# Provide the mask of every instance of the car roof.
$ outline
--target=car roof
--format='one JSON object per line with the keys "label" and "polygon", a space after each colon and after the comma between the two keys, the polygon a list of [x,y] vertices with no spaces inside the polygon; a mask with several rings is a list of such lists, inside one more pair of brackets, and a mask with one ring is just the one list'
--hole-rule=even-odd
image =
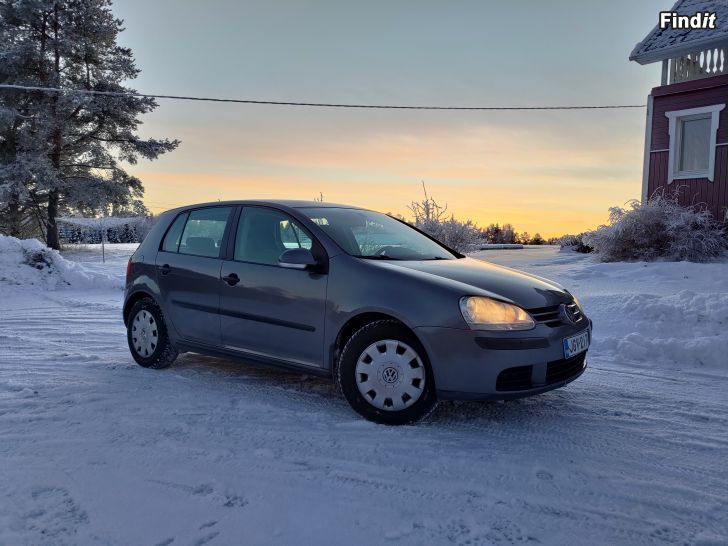
{"label": "car roof", "polygon": [[242,205],[258,205],[291,208],[334,208],[361,209],[361,207],[332,203],[326,203],[318,201],[294,200],[229,200],[225,201],[217,201],[180,206],[170,210],[178,211],[209,206]]}

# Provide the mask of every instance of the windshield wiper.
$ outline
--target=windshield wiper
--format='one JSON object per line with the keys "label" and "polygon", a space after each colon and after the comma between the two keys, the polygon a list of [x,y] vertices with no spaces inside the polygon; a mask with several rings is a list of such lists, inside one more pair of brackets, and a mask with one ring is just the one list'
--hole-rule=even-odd
{"label": "windshield wiper", "polygon": [[403,257],[393,257],[384,255],[380,256],[368,255],[357,255],[354,257],[371,260],[377,260],[400,261],[424,261],[447,260],[451,260],[448,258],[436,256],[434,257],[423,257],[419,256]]}

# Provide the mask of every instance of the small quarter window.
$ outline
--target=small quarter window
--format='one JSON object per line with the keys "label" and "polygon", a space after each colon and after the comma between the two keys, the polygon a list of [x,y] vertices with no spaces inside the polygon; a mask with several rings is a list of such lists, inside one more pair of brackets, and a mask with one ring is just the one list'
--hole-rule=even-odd
{"label": "small quarter window", "polygon": [[293,249],[302,248],[311,250],[312,246],[312,240],[297,224],[290,220],[281,220],[278,225],[281,241],[286,249]]}
{"label": "small quarter window", "polygon": [[183,213],[176,218],[166,234],[162,247],[163,251],[176,253],[178,250],[182,234],[188,215],[187,213]]}
{"label": "small quarter window", "polygon": [[226,225],[231,211],[231,207],[214,207],[212,208],[200,209],[191,211],[184,229],[179,247],[179,253],[207,257],[219,257]]}

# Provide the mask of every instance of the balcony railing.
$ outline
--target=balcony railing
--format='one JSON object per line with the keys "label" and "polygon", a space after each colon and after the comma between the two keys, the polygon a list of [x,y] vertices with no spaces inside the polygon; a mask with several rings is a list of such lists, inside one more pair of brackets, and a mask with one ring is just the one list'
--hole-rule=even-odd
{"label": "balcony railing", "polygon": [[722,46],[687,54],[681,57],[664,61],[663,68],[663,85],[683,82],[715,76],[724,74],[728,74],[728,45]]}

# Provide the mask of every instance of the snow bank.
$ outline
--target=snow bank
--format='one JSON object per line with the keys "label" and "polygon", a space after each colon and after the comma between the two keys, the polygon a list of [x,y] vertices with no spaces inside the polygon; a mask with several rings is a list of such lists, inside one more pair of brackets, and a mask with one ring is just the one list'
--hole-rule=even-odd
{"label": "snow bank", "polygon": [[594,349],[606,352],[613,352],[623,358],[653,363],[669,362],[683,366],[692,366],[728,369],[728,336],[725,331],[728,326],[728,293],[696,293],[690,290],[683,290],[671,295],[639,294],[612,299],[611,303],[603,301],[598,303],[602,308],[599,314],[606,335],[601,334],[597,322],[594,338]]}
{"label": "snow bank", "polygon": [[707,263],[655,261],[651,262],[598,262],[592,255],[560,250],[555,247],[530,247],[520,251],[480,252],[473,256],[551,279],[571,290],[581,299],[587,314],[594,322],[594,333],[590,359],[602,367],[605,360],[647,372],[666,370],[701,370],[710,375],[728,375],[728,260]]}
{"label": "snow bank", "polygon": [[0,235],[0,285],[33,286],[39,286],[50,290],[66,287],[85,289],[94,288],[123,288],[123,281],[110,275],[91,271],[80,264],[64,259],[59,252],[48,248],[36,239],[22,240],[12,237]]}

